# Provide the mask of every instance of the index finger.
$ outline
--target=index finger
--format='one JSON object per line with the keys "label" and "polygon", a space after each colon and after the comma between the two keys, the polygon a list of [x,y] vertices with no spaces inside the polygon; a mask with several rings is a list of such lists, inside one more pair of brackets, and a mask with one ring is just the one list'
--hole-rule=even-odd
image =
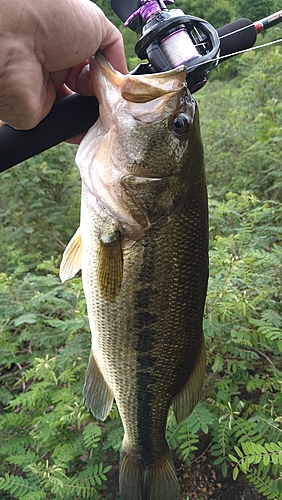
{"label": "index finger", "polygon": [[111,31],[111,37],[115,39],[111,42],[111,39],[107,44],[107,39],[103,41],[99,49],[104,56],[114,68],[124,74],[128,73],[128,69],[126,63],[123,40],[120,31]]}

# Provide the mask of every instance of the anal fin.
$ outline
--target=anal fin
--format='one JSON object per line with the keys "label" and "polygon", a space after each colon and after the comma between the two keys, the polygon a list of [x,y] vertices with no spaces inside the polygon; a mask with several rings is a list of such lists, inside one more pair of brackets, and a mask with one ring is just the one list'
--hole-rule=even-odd
{"label": "anal fin", "polygon": [[83,396],[85,403],[87,407],[97,419],[101,420],[105,420],[111,410],[113,403],[114,396],[112,391],[108,386],[102,374],[97,365],[97,364],[93,353],[91,349],[86,375],[83,391]]}
{"label": "anal fin", "polygon": [[194,367],[193,371],[184,387],[180,391],[175,397],[172,404],[174,413],[176,418],[177,422],[180,422],[190,415],[200,398],[205,376],[206,364],[206,359],[204,339],[203,334],[198,352],[197,358]]}

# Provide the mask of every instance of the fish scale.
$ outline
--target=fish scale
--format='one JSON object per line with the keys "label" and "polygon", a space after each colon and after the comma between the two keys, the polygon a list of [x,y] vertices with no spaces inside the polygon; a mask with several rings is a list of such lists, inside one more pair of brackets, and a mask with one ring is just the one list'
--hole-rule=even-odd
{"label": "fish scale", "polygon": [[[81,267],[92,339],[92,346],[83,392],[86,405],[98,419],[105,420],[115,398],[124,428],[120,464],[120,492],[123,500],[176,500],[180,494],[180,487],[165,436],[166,419],[171,404],[178,422],[188,416],[199,399],[205,372],[205,354],[202,325],[208,273],[207,220],[207,202],[202,147],[196,106],[185,84],[185,69],[181,68],[159,75],[138,77],[119,75],[99,55],[93,63],[93,84],[98,90],[100,104],[101,120],[86,136],[79,149],[77,159],[82,179],[81,225],[65,252],[61,268],[61,279],[68,279]],[[175,134],[172,128],[175,115],[190,122],[183,136]],[[139,101],[139,86],[144,92],[144,80],[148,94],[146,106]],[[111,139],[120,140],[115,149]],[[126,89],[126,100],[122,95],[123,85]],[[151,98],[149,86],[154,86]]]}

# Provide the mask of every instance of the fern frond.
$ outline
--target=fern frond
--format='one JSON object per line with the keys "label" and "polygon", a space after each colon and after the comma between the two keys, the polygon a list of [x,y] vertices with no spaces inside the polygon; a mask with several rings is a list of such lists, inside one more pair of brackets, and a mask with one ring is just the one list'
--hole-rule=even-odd
{"label": "fern frond", "polygon": [[[93,466],[89,466],[83,471],[76,476],[72,477],[68,481],[64,483],[64,499],[72,498],[74,494],[80,498],[93,500],[98,498],[99,495],[98,490],[102,487],[103,481],[104,483],[107,479],[106,475],[112,467],[110,466],[103,467],[105,466],[101,463]],[[67,495],[72,495],[70,497]]]}
{"label": "fern frond", "polygon": [[31,492],[23,496],[21,496],[19,500],[43,500],[47,499],[45,492],[41,491],[39,493],[39,491],[37,492]]}
{"label": "fern frond", "polygon": [[206,435],[212,426],[214,421],[214,417],[208,408],[207,404],[204,402],[200,402],[194,409],[192,413],[183,421],[178,424],[177,423],[175,418],[173,412],[169,412],[167,435],[167,439],[171,447],[176,450],[179,457],[187,463],[190,463],[191,457],[192,459],[198,447],[199,437],[199,432],[203,431]]}
{"label": "fern frond", "polygon": [[30,485],[29,481],[21,476],[17,476],[10,474],[6,473],[4,476],[0,477],[0,490],[7,491],[16,498],[20,498],[24,496],[30,496],[27,498],[31,498],[33,494],[41,495],[41,499],[46,497],[40,490],[36,490],[36,488]]}
{"label": "fern frond", "polygon": [[259,492],[263,494],[268,500],[280,500],[282,492],[282,479],[274,479],[270,476],[262,477],[257,474],[255,470],[251,470],[246,476]]}
{"label": "fern frond", "polygon": [[248,441],[241,443],[241,448],[235,446],[234,449],[238,457],[230,454],[229,457],[236,465],[233,471],[233,479],[237,479],[239,468],[254,485],[260,493],[262,493],[267,499],[272,500],[279,499],[282,491],[282,442],[261,444]]}
{"label": "fern frond", "polygon": [[63,444],[59,443],[55,448],[53,452],[52,457],[55,463],[61,463],[66,464],[75,458],[76,454],[76,453],[75,449],[73,445],[69,443],[65,443]]}
{"label": "fern frond", "polygon": [[94,449],[96,449],[98,446],[101,440],[102,431],[98,423],[93,421],[94,422],[91,422],[87,425],[86,426],[83,431],[83,438],[85,445],[90,452],[90,458],[92,458]]}

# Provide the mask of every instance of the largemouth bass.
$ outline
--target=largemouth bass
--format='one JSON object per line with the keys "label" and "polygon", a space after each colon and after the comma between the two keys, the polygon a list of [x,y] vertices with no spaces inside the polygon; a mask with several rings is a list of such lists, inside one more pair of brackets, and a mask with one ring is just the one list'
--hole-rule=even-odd
{"label": "largemouth bass", "polygon": [[100,104],[100,118],[81,142],[76,158],[82,180],[81,225],[65,250],[61,268],[62,281],[70,278],[81,268],[92,336],[92,346],[83,393],[86,404],[96,418],[103,420],[108,416],[115,398],[125,431],[120,462],[120,492],[123,500],[176,500],[180,494],[180,487],[165,436],[166,420],[171,404],[178,422],[189,415],[200,398],[205,371],[205,351],[202,327],[202,319],[206,293],[208,268],[207,223],[207,203],[202,144],[200,134],[197,106],[186,85],[186,69],[182,67],[166,73],[139,76],[123,75],[116,71],[99,54],[91,60],[93,85]]}

